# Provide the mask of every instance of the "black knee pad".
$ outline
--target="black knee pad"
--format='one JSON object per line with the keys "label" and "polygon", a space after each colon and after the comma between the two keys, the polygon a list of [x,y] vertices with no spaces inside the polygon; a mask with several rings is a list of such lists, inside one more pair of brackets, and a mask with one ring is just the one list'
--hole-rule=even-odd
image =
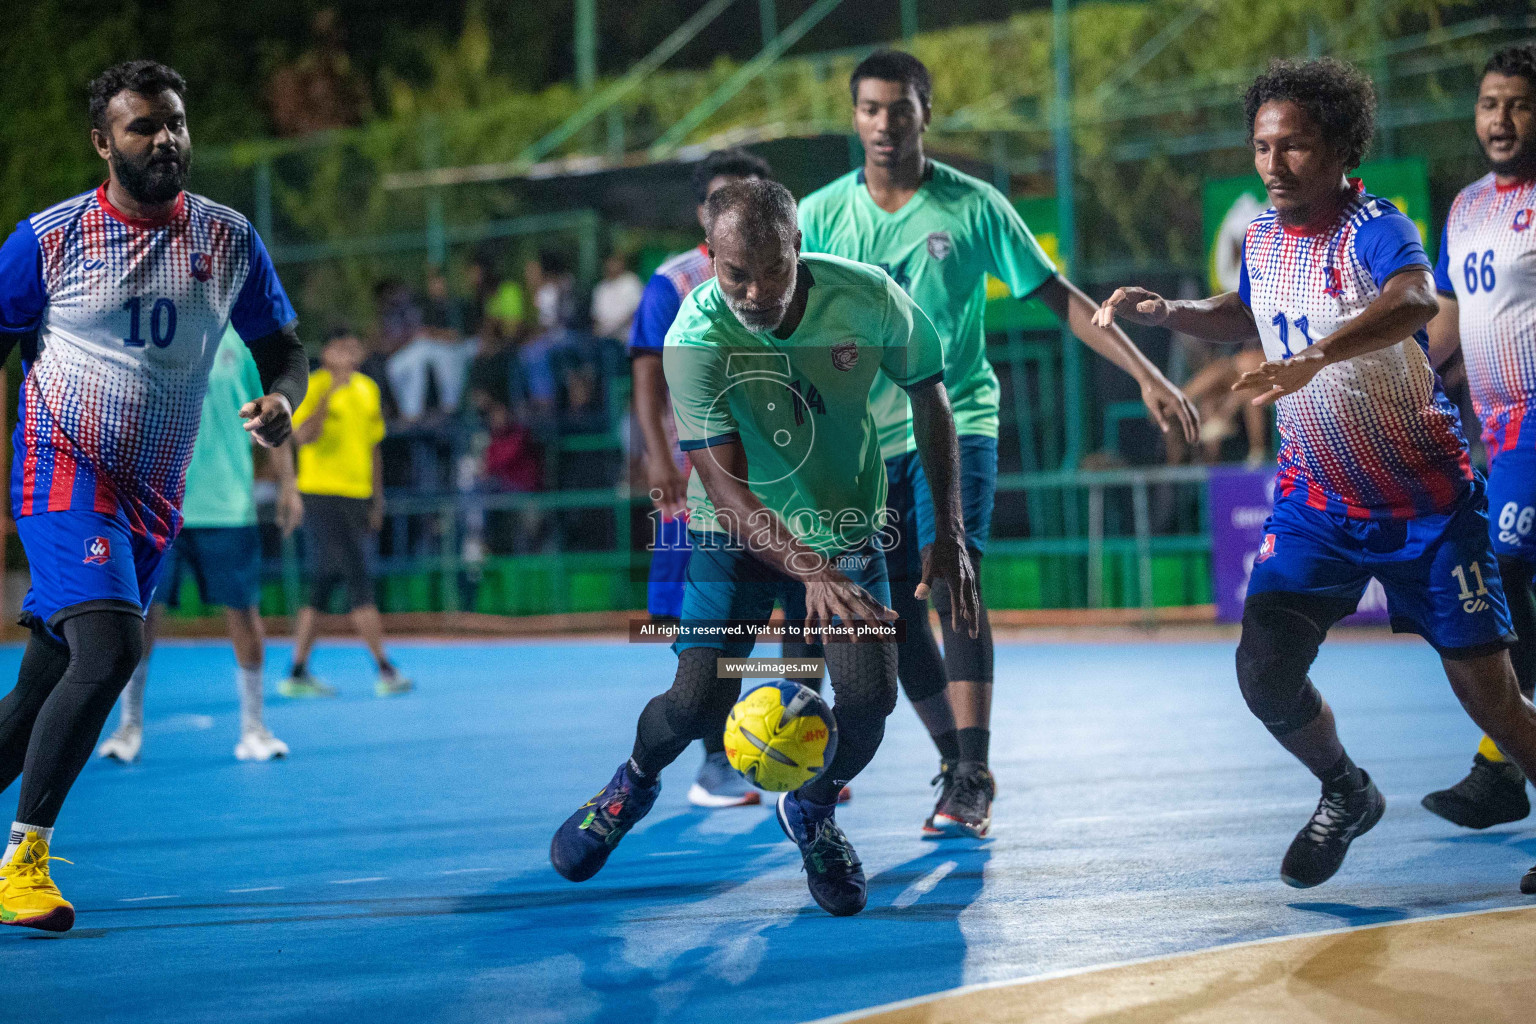
{"label": "black knee pad", "polygon": [[[994,644],[987,610],[978,593],[978,634],[973,639],[966,629],[955,630],[951,623],[952,600],[948,584],[942,580],[935,583],[933,590],[935,608],[938,612],[944,644],[944,663],[948,679],[992,684],[994,675]],[[980,560],[973,552],[973,559]]]}
{"label": "black knee pad", "polygon": [[70,653],[69,681],[75,683],[93,683],[114,686],[120,691],[142,659],[144,650],[144,621],[138,615],[124,611],[91,611],[64,619],[61,629]]}
{"label": "black knee pad", "polygon": [[892,607],[905,627],[904,638],[898,646],[898,670],[902,689],[912,703],[920,703],[944,691],[947,681],[943,660],[929,622],[929,606],[926,600],[916,598],[912,592],[914,584],[899,581],[892,586]]}
{"label": "black knee pad", "polygon": [[826,656],[839,719],[844,715],[885,718],[894,710],[897,698],[897,649],[893,642],[827,643]]}
{"label": "black knee pad", "polygon": [[1245,601],[1241,638],[1235,657],[1240,689],[1250,710],[1274,736],[1282,737],[1313,722],[1321,710],[1323,699],[1306,675],[1329,628],[1352,609],[1352,603],[1273,591],[1253,597]]}
{"label": "black knee pad", "polygon": [[740,680],[721,680],[715,672],[720,651],[714,648],[689,648],[680,653],[674,684],[664,696],[667,726],[678,737],[697,739],[709,732],[722,732],[730,712],[740,694]]}

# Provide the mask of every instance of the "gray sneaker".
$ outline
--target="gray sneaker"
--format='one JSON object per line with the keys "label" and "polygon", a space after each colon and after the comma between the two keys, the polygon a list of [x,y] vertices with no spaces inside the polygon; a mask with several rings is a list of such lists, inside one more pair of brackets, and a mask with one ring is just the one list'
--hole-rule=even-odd
{"label": "gray sneaker", "polygon": [[695,806],[707,808],[720,808],[760,804],[760,794],[731,766],[725,753],[721,752],[707,754],[688,793],[689,802]]}
{"label": "gray sneaker", "polygon": [[396,670],[379,673],[375,685],[375,692],[377,697],[387,697],[400,695],[410,692],[414,686],[413,681]]}

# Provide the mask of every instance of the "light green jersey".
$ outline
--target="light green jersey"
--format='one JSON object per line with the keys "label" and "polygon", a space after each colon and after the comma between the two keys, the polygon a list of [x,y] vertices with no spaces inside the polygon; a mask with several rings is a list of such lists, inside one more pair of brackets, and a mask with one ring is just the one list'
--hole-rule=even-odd
{"label": "light green jersey", "polygon": [[[928,175],[919,190],[897,213],[886,213],[870,198],[861,169],[843,176],[807,197],[799,207],[804,251],[827,253],[882,267],[917,303],[933,322],[944,348],[944,381],[959,434],[997,437],[1000,387],[985,350],[984,312],[987,274],[997,277],[1020,299],[1037,290],[1056,270],[1010,202],[994,187],[944,164],[930,160]],[[914,450],[910,403],[899,389],[877,380],[873,400],[885,459]]]}
{"label": "light green jersey", "polygon": [[185,527],[240,527],[257,523],[253,491],[252,440],[237,412],[241,406],[260,397],[263,393],[257,368],[244,342],[231,327],[223,335],[212,366],[193,454],[187,474],[183,514]]}
{"label": "light green jersey", "polygon": [[[747,486],[805,545],[825,554],[856,546],[878,530],[888,488],[870,396],[877,379],[901,388],[938,380],[943,370],[941,341],[923,311],[880,269],[826,255],[805,255],[798,269],[810,285],[802,322],[787,339],[747,331],[729,309],[715,278],[699,286],[686,298],[666,338],[662,359],[682,447],[697,464],[714,445],[739,438],[749,466]],[[726,532],[695,470],[689,481],[690,529]],[[761,527],[744,522],[737,527],[748,535]]]}

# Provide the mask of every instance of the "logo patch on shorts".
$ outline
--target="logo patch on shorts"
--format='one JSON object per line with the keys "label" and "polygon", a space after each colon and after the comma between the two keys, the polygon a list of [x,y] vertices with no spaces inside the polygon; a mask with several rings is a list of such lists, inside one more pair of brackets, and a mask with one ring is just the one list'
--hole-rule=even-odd
{"label": "logo patch on shorts", "polygon": [[1273,532],[1265,535],[1260,548],[1255,558],[1256,563],[1265,561],[1275,554],[1276,538]]}
{"label": "logo patch on shorts", "polygon": [[845,340],[832,346],[831,351],[832,363],[837,370],[846,372],[852,369],[857,363],[859,356],[857,344],[854,340]]}
{"label": "logo patch on shorts", "polygon": [[97,536],[85,540],[85,548],[86,554],[83,560],[84,564],[104,564],[110,559],[111,555],[110,541],[107,537]]}

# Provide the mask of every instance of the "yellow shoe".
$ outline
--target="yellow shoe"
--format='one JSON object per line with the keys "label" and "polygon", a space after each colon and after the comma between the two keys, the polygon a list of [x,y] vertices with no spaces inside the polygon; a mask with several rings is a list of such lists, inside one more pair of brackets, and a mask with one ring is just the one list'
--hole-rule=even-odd
{"label": "yellow shoe", "polygon": [[47,842],[35,832],[28,832],[10,862],[0,869],[0,924],[28,927],[57,932],[68,931],[73,926],[75,915],[73,906],[63,898],[50,876],[49,863],[51,859]]}

